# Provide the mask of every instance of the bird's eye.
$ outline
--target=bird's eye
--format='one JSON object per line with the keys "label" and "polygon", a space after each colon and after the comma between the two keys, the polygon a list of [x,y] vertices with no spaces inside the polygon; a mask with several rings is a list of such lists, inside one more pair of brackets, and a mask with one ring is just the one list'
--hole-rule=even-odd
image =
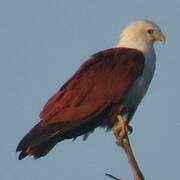
{"label": "bird's eye", "polygon": [[154,32],[154,30],[152,29],[148,29],[147,33],[148,31],[148,34],[153,34]]}

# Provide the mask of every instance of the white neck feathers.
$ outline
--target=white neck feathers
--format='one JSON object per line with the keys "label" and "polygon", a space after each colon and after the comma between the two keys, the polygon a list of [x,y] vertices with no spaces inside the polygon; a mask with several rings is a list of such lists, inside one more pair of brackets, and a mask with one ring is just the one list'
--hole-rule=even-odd
{"label": "white neck feathers", "polygon": [[144,55],[148,53],[150,52],[148,51],[153,51],[154,47],[153,49],[153,43],[149,43],[148,41],[148,43],[142,39],[136,39],[136,37],[130,37],[125,36],[123,37],[122,35],[122,37],[119,42],[118,41],[117,47],[124,47],[136,49],[141,51]]}

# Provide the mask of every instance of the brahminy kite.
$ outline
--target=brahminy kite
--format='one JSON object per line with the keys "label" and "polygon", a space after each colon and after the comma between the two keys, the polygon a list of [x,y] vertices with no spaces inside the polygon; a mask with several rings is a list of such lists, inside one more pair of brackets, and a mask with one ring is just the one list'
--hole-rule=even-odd
{"label": "brahminy kite", "polygon": [[85,137],[97,127],[105,127],[113,130],[117,134],[122,135],[127,132],[129,125],[128,125],[134,114],[139,104],[146,93],[153,76],[155,69],[156,60],[154,46],[153,46],[156,41],[165,42],[165,37],[158,25],[153,22],[146,20],[140,20],[129,24],[124,30],[121,35],[120,41],[116,47],[98,52],[94,54],[80,66],[79,70],[50,98],[40,113],[40,122],[35,125],[20,142],[17,147],[17,151],[20,151],[19,158],[20,160],[29,155],[35,158],[39,158],[46,155],[57,143],[66,139],[74,139],[82,135]]}

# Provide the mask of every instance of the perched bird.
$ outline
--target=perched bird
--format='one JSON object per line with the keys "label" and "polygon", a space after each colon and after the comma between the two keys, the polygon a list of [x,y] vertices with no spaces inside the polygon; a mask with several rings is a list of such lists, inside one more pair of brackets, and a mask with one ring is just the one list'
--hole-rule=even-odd
{"label": "perched bird", "polygon": [[24,138],[22,139],[17,147],[17,151],[20,151],[19,158],[20,160],[29,155],[35,158],[39,158],[46,155],[57,143],[66,139],[74,139],[79,136],[84,135],[84,138],[96,128],[102,126],[113,130],[116,135],[123,136],[126,134],[129,129],[129,124],[139,104],[146,93],[153,76],[155,69],[156,60],[154,47],[153,44],[157,41],[165,42],[165,37],[158,25],[153,22],[146,20],[140,20],[129,24],[123,31],[119,42],[116,47],[101,51],[93,55],[81,65],[78,71],[52,96],[42,110],[40,114],[40,122],[34,126]]}

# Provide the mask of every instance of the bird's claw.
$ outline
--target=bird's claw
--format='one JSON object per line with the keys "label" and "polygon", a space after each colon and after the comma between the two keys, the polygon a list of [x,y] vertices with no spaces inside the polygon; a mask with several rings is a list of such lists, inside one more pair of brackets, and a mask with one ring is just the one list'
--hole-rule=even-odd
{"label": "bird's claw", "polygon": [[129,125],[128,125],[126,120],[120,115],[117,116],[118,121],[117,122],[113,128],[114,129],[112,129],[114,133],[117,138],[117,139],[121,139],[125,138],[125,137],[133,132],[133,128]]}
{"label": "bird's claw", "polygon": [[133,127],[129,125],[127,125],[128,131],[128,135],[129,135],[133,133]]}

